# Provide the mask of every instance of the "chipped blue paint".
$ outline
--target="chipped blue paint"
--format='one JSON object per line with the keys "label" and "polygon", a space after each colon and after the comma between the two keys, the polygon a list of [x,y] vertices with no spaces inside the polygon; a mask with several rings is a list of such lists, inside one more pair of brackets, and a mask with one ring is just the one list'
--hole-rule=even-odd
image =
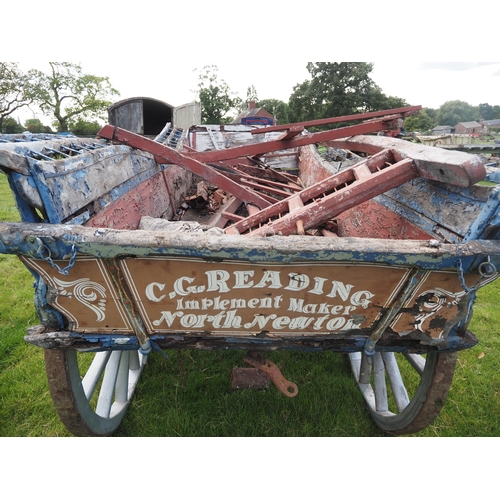
{"label": "chipped blue paint", "polygon": [[[454,270],[459,260],[465,272],[473,272],[489,258],[500,269],[500,243],[492,241],[478,241],[487,236],[487,230],[499,225],[500,186],[490,190],[489,197],[474,187],[465,189],[445,187],[441,184],[418,179],[411,182],[414,192],[409,197],[406,185],[377,198],[378,202],[401,214],[429,233],[454,244],[442,244],[437,241],[413,242],[345,238],[337,239],[302,237],[243,238],[239,237],[201,238],[196,235],[168,236],[163,233],[84,228],[79,225],[91,217],[89,209],[80,214],[69,224],[61,225],[94,201],[104,207],[169,166],[157,164],[150,156],[131,153],[129,146],[112,146],[112,151],[108,149],[58,160],[40,161],[29,157],[31,177],[25,177],[29,185],[38,190],[50,224],[39,224],[28,205],[14,188],[23,220],[31,223],[17,224],[0,224],[0,252],[40,257],[37,253],[40,240],[48,248],[53,259],[60,259],[59,266],[65,268],[73,247],[80,253],[106,259],[118,257],[149,256],[187,257],[212,261],[234,260],[258,263],[287,264],[302,262],[325,263],[405,265],[423,270]],[[137,335],[73,334],[97,349],[138,349],[140,344]],[[64,329],[62,316],[47,303],[47,288],[34,272],[37,283],[35,300],[43,322]],[[279,341],[260,336],[249,338],[227,337],[220,339],[227,349],[246,349],[249,343],[262,348],[282,348]],[[434,346],[440,349],[459,349],[464,343],[456,334],[460,325],[453,325],[444,344]],[[362,351],[366,344],[366,336],[338,349],[342,352]],[[285,349],[317,351],[324,347],[286,345]],[[12,188],[22,178],[13,171],[9,178]],[[373,350],[399,350],[393,347],[382,347],[373,341]],[[167,337],[152,335],[152,342],[168,341]],[[74,203],[72,195],[77,193],[80,199]],[[179,342],[186,340],[186,336],[178,335]],[[469,303],[471,308],[474,298],[471,294]],[[459,244],[462,239],[471,245]]]}
{"label": "chipped blue paint", "polygon": [[[471,226],[464,238],[465,242],[484,238],[486,229],[490,226],[496,226],[498,230],[499,223],[500,201],[500,186],[497,186],[491,190],[490,195],[480,214]],[[500,236],[496,230],[494,237],[494,239],[500,239]]]}
{"label": "chipped blue paint", "polygon": [[405,218],[428,233],[435,235],[439,239],[444,239],[450,242],[457,243],[461,241],[470,230],[470,227],[483,211],[486,204],[491,204],[491,199],[497,197],[491,190],[488,198],[487,189],[475,186],[471,188],[459,188],[439,183],[434,183],[421,179],[415,179],[376,198],[377,202]]}
{"label": "chipped blue paint", "polygon": [[18,185],[22,183],[21,179],[27,179],[30,186],[36,189],[36,186],[34,182],[32,177],[27,177],[17,173],[18,172],[12,172],[8,177],[9,184],[14,195],[15,202],[19,212],[22,220],[28,222],[38,222],[40,219],[33,207],[21,196],[19,191],[21,187]]}

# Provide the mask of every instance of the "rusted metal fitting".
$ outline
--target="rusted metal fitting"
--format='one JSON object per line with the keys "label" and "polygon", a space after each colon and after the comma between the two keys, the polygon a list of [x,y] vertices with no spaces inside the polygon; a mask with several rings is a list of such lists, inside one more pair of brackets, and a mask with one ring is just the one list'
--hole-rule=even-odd
{"label": "rusted metal fitting", "polygon": [[285,378],[276,364],[264,357],[261,353],[254,351],[249,351],[245,357],[244,361],[263,372],[267,373],[274,384],[280,392],[289,397],[295,397],[298,393],[298,389],[297,385],[289,381]]}

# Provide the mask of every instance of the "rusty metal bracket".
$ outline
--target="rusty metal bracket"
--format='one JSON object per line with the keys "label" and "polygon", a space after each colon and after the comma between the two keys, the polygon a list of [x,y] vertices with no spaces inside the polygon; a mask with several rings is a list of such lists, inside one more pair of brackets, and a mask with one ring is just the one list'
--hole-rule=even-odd
{"label": "rusty metal bracket", "polygon": [[298,389],[297,385],[289,381],[285,378],[276,364],[264,357],[261,353],[254,351],[249,351],[243,361],[268,374],[272,381],[279,391],[289,397],[295,397],[298,393]]}

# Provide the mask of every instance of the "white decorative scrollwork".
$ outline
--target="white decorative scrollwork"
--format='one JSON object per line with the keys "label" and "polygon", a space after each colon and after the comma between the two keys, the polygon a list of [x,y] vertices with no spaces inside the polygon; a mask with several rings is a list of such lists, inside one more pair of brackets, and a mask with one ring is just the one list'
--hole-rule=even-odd
{"label": "white decorative scrollwork", "polygon": [[[101,322],[105,319],[106,303],[106,289],[98,283],[92,281],[88,278],[83,278],[73,281],[67,282],[54,277],[52,278],[57,285],[57,289],[60,296],[73,297],[90,309],[97,315],[97,322]],[[67,290],[72,287],[73,287],[73,291]],[[95,293],[98,292],[100,297]]]}
{"label": "white decorative scrollwork", "polygon": [[428,290],[420,294],[419,297],[431,296],[430,297],[435,300],[431,302],[425,301],[420,304],[420,308],[421,314],[415,317],[415,329],[422,331],[422,325],[426,319],[435,314],[444,306],[451,307],[457,305],[466,292],[462,291],[457,293],[453,293],[438,287],[431,290]]}

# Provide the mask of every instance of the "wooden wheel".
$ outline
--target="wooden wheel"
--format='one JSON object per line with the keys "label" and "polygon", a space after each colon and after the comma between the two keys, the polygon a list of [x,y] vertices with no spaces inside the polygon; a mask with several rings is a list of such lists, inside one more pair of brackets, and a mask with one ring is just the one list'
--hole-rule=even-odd
{"label": "wooden wheel", "polygon": [[354,377],[362,392],[372,417],[376,424],[384,431],[391,434],[409,434],[417,432],[431,424],[438,415],[446,400],[453,378],[458,353],[431,352],[424,356],[416,354],[385,352],[378,352],[369,359],[364,353],[356,352],[349,355]]}
{"label": "wooden wheel", "polygon": [[102,436],[111,434],[120,425],[129,404],[147,358],[137,351],[119,350],[94,353],[78,353],[73,350],[57,350],[45,349],[46,370],[50,392],[59,417],[70,432],[78,436]]}

